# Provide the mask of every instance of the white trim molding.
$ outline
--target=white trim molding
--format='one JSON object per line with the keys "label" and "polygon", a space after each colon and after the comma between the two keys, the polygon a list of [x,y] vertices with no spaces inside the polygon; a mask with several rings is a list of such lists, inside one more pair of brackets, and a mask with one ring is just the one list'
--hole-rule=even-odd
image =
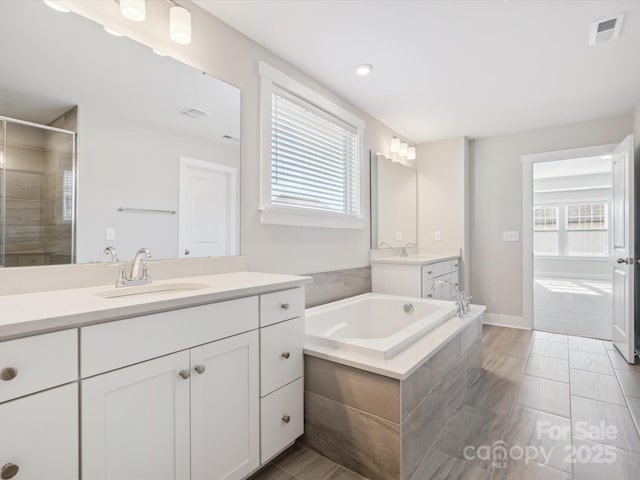
{"label": "white trim molding", "polygon": [[488,313],[485,312],[483,315],[483,324],[488,325],[500,326],[505,327],[515,328],[527,330],[531,330],[532,326],[527,323],[524,317],[498,314]]}
{"label": "white trim molding", "polygon": [[533,329],[534,308],[533,303],[533,218],[533,164],[546,162],[591,157],[611,154],[618,144],[602,145],[525,155],[521,156],[522,168],[522,209],[522,219],[523,277],[523,328]]}

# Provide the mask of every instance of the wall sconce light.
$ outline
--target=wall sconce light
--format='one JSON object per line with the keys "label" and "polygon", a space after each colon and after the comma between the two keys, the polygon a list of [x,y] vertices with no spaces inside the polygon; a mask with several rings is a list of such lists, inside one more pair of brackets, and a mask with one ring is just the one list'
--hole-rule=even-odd
{"label": "wall sconce light", "polygon": [[407,149],[407,159],[410,160],[415,160],[416,158],[416,148],[413,146],[412,146]]}
{"label": "wall sconce light", "polygon": [[140,22],[144,21],[146,17],[146,9],[145,0],[120,0],[120,11],[123,16],[128,19],[133,21]]}
{"label": "wall sconce light", "polygon": [[398,154],[401,156],[407,156],[408,148],[408,144],[404,142],[403,141],[400,145],[400,148]]}
{"label": "wall sconce light", "polygon": [[393,153],[398,153],[400,150],[401,140],[397,138],[393,138],[391,141],[390,148],[390,152]]}
{"label": "wall sconce light", "polygon": [[175,42],[179,44],[186,45],[191,43],[191,13],[186,9],[179,6],[172,6],[170,9],[170,38]]}

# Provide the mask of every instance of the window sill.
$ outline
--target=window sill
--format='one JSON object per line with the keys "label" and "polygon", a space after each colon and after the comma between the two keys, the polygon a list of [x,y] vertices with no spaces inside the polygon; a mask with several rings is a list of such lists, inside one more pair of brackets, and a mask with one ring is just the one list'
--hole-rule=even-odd
{"label": "window sill", "polygon": [[267,207],[261,209],[261,223],[266,224],[291,226],[327,228],[341,229],[362,230],[365,226],[365,221],[362,217],[358,217],[320,212],[308,210],[282,207]]}

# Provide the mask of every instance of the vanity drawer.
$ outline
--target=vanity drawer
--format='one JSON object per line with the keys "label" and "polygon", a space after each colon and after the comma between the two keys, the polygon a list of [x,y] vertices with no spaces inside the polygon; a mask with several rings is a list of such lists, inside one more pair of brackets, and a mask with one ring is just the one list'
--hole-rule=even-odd
{"label": "vanity drawer", "polygon": [[81,373],[83,378],[130,365],[259,328],[258,327],[258,296],[169,311],[81,328]]}
{"label": "vanity drawer", "polygon": [[300,317],[283,322],[260,329],[261,384],[260,388],[261,396],[265,396],[277,389],[303,376],[303,350],[305,330],[304,317]]}
{"label": "vanity drawer", "polygon": [[78,376],[78,333],[77,329],[63,331],[7,341],[0,343],[0,402],[2,402],[76,380]]}
{"label": "vanity drawer", "polygon": [[452,261],[442,261],[444,262],[440,262],[433,264],[433,273],[434,277],[438,277],[450,273],[452,270]]}
{"label": "vanity drawer", "polygon": [[261,399],[261,463],[265,462],[304,433],[304,383],[302,378],[289,384]]}
{"label": "vanity drawer", "polygon": [[429,264],[431,265],[427,265],[423,266],[422,271],[423,275],[423,279],[433,279],[433,264]]}
{"label": "vanity drawer", "polygon": [[260,296],[260,326],[266,326],[303,315],[305,306],[304,288],[293,288],[295,289],[286,290],[263,295]]}

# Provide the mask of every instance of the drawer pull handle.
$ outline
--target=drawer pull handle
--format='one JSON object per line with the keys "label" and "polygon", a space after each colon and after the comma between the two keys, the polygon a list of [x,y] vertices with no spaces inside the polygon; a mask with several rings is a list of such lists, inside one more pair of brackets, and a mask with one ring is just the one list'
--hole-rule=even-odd
{"label": "drawer pull handle", "polygon": [[458,267],[458,264],[455,264],[452,266],[457,267]]}
{"label": "drawer pull handle", "polygon": [[13,367],[7,367],[2,369],[0,373],[0,378],[4,381],[9,381],[14,379],[18,374],[18,369]]}
{"label": "drawer pull handle", "polygon": [[284,310],[288,310],[290,306],[289,303],[283,303],[281,306],[282,309]]}
{"label": "drawer pull handle", "polygon": [[194,370],[199,374],[203,374],[205,372],[206,366],[201,364],[194,366]]}
{"label": "drawer pull handle", "polygon": [[291,419],[291,417],[290,416],[285,414],[284,416],[283,414],[282,421],[285,423],[289,423]]}
{"label": "drawer pull handle", "polygon": [[289,359],[290,357],[290,352],[284,352],[283,354],[282,352],[282,357],[285,359]]}
{"label": "drawer pull handle", "polygon": [[179,372],[179,376],[183,379],[188,379],[190,376],[190,371],[185,369]]}
{"label": "drawer pull handle", "polygon": [[17,465],[10,463],[6,463],[2,468],[0,472],[0,477],[4,480],[10,479],[12,478],[18,473],[19,469],[18,465]]}

